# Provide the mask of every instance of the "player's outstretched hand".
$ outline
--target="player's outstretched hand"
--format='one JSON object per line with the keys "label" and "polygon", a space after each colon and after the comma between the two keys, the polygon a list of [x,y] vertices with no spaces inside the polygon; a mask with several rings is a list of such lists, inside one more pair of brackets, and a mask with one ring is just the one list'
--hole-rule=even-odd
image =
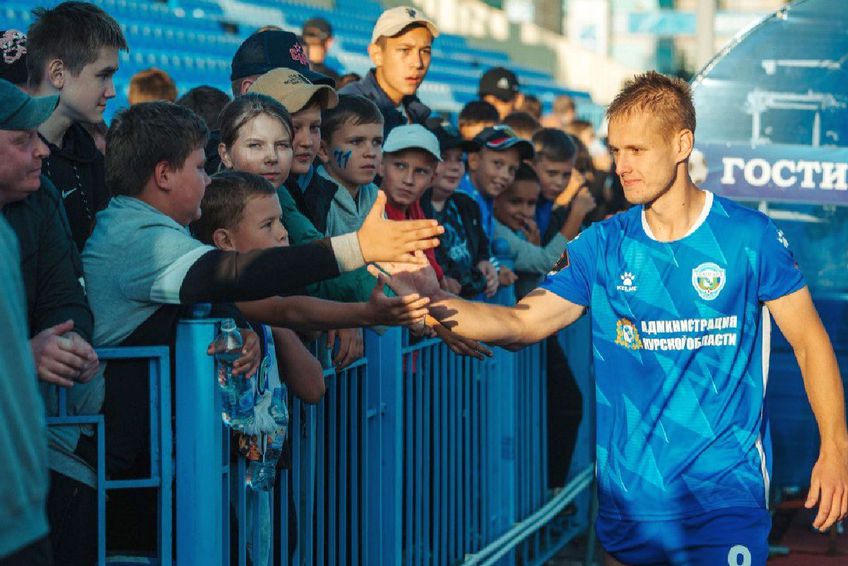
{"label": "player's outstretched hand", "polygon": [[428,325],[431,324],[437,336],[448,345],[448,346],[455,354],[472,357],[481,360],[492,356],[492,352],[483,344],[477,341],[463,337],[453,332],[430,316],[428,316]]}
{"label": "player's outstretched hand", "polygon": [[848,514],[848,449],[834,449],[830,450],[822,450],[812,472],[810,488],[805,507],[814,508],[818,502],[819,510],[813,522],[813,526],[820,531],[824,532],[838,521],[845,519]]}
{"label": "player's outstretched hand", "polygon": [[426,257],[414,254],[418,250],[423,250],[436,247],[439,243],[437,236],[443,233],[444,229],[434,220],[418,220],[394,221],[384,218],[386,199],[384,191],[379,191],[377,198],[357,234],[363,258],[367,262],[383,261],[392,262],[426,263]]}
{"label": "player's outstretched hand", "polygon": [[[426,259],[423,253],[419,251],[415,255],[416,263],[404,262],[382,262],[368,266],[369,272],[376,277],[383,275],[388,285],[397,295],[402,296],[417,294],[422,297],[431,298],[438,295],[442,290],[434,271]],[[419,260],[423,259],[423,263]]]}

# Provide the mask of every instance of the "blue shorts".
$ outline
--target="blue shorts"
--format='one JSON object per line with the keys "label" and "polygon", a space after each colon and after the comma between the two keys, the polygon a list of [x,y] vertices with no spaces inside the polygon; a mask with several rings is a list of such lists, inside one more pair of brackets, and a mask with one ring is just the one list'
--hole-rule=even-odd
{"label": "blue shorts", "polygon": [[766,509],[746,508],[727,508],[688,518],[668,521],[633,521],[598,518],[596,524],[598,539],[606,552],[621,563],[630,566],[764,566],[768,556],[768,537],[771,526],[771,517]]}

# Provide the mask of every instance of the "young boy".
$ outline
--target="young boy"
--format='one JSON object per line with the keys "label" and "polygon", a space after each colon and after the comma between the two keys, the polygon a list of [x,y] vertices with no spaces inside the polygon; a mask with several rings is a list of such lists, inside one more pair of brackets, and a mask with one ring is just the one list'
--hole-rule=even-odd
{"label": "young boy", "polygon": [[[296,396],[309,403],[318,403],[325,389],[322,368],[291,329],[280,326],[293,322],[301,328],[332,328],[321,324],[335,321],[347,327],[355,324],[394,323],[385,316],[401,298],[388,299],[383,293],[381,284],[368,304],[338,304],[305,297],[273,298],[237,305],[261,335],[273,335],[265,349],[270,361],[267,380],[281,389],[280,397],[273,397],[274,403],[285,398],[285,386],[280,385],[280,377]],[[281,209],[275,188],[264,178],[249,173],[230,171],[213,176],[201,204],[202,217],[191,226],[200,240],[219,249],[246,253],[254,250],[288,246],[287,234],[280,220]],[[249,460],[263,460],[267,455],[265,448],[269,442],[282,443],[282,438],[276,435],[276,419],[257,419],[265,425],[245,432],[250,436],[240,436],[238,441],[242,454]],[[265,564],[270,550],[270,512],[267,495],[248,490],[248,506],[258,505],[262,519],[259,528],[260,548],[250,548],[254,563]],[[419,319],[427,312],[422,309],[410,315]],[[257,388],[256,398],[260,400],[260,392],[269,388]],[[257,378],[257,386],[263,377],[261,373]],[[276,414],[285,413],[283,406]],[[276,360],[272,354],[276,350]]]}
{"label": "young boy", "polygon": [[105,180],[103,155],[98,151],[92,137],[81,124],[102,122],[106,103],[115,96],[113,77],[118,68],[118,52],[129,48],[118,23],[96,5],[80,2],[65,2],[51,9],[37,8],[34,12],[35,20],[29,29],[27,63],[31,93],[38,96],[58,94],[60,102],[52,116],[38,128],[39,133],[50,148],[50,156],[44,160],[42,171],[61,192],[75,242],[81,251],[94,226],[96,213],[106,207],[110,196]]}
{"label": "young boy", "polygon": [[359,81],[348,85],[339,92],[344,94],[365,96],[375,103],[384,117],[384,137],[396,126],[412,123],[424,124],[432,111],[419,100],[416,94],[428,71],[431,59],[431,44],[439,34],[437,26],[425,17],[419,9],[407,6],[399,6],[385,11],[375,23],[368,52],[375,67]]}
{"label": "young boy", "polygon": [[[513,183],[516,170],[521,162],[533,158],[533,147],[531,143],[518,137],[509,127],[501,124],[484,130],[474,138],[481,149],[468,155],[468,165],[469,173],[464,177],[459,189],[473,197],[480,207],[483,230],[490,242],[494,239],[494,227],[493,204],[496,197]],[[508,266],[498,266],[499,285],[504,286],[511,285],[517,278]]]}
{"label": "young boy", "polygon": [[[421,125],[414,124],[397,127],[391,131],[385,141],[380,172],[382,179],[381,189],[387,196],[386,213],[387,217],[394,220],[417,219],[426,218],[419,202],[421,195],[432,182],[437,165],[441,160],[439,142],[433,134]],[[434,250],[427,250],[425,254],[442,286],[452,293],[457,293],[462,289],[456,281],[446,283],[451,287],[447,289],[443,271],[436,259]]]}
{"label": "young boy", "polygon": [[477,297],[482,293],[489,297],[494,296],[498,286],[497,271],[489,261],[490,254],[489,241],[482,228],[479,205],[470,197],[456,190],[465,174],[464,152],[473,152],[478,148],[474,142],[462,140],[458,131],[451,124],[439,123],[433,125],[431,129],[438,140],[442,161],[438,163],[432,187],[421,196],[421,206],[426,216],[437,220],[445,229],[440,245],[435,251],[437,261],[444,271],[447,279],[459,282],[460,291],[454,293],[467,298]]}
{"label": "young boy", "polygon": [[511,70],[501,67],[496,67],[487,70],[481,77],[478,88],[479,99],[490,103],[496,108],[501,122],[509,114],[514,111],[522,104],[523,96],[520,91],[520,86],[517,76]]}
{"label": "young boy", "polygon": [[[246,172],[227,171],[214,175],[201,203],[202,217],[191,224],[192,232],[200,241],[214,245],[219,249],[246,252],[256,249],[274,248],[289,245],[288,234],[281,220],[281,207],[276,191],[260,177]],[[385,297],[382,283],[378,283],[370,292],[366,302],[342,303],[307,296],[287,297],[272,297],[262,300],[236,303],[239,310],[250,320],[278,327],[286,327],[303,332],[365,326],[409,324],[426,314],[416,297]],[[301,388],[298,383],[290,384],[295,394],[306,402],[317,402],[323,394],[323,384],[317,397],[313,393],[314,387]]]}
{"label": "young boy", "polygon": [[556,208],[555,203],[568,185],[572,177],[577,153],[577,149],[572,138],[561,130],[553,128],[545,128],[536,133],[533,137],[535,153],[532,165],[541,183],[541,193],[536,207],[535,222],[541,237],[541,243],[546,246],[557,234],[562,233],[569,241],[578,235],[585,217],[595,208],[595,202],[587,186],[580,188],[572,198],[567,206]]}
{"label": "young boy", "polygon": [[[440,155],[438,141],[432,133],[422,126],[415,125],[399,126],[390,132],[384,147],[385,152],[380,170],[383,178],[381,189],[387,196],[386,213],[388,218],[397,220],[425,218],[418,199],[427,186],[431,184]],[[425,325],[444,341],[456,353],[473,356],[482,359],[484,355],[491,355],[487,348],[476,342],[463,339],[450,332],[450,330],[428,315],[425,320]],[[450,292],[460,290],[458,284],[451,291],[445,283],[442,270],[435,258],[433,250],[426,250],[425,253],[440,285]],[[413,333],[424,329],[413,327]]]}
{"label": "young boy", "polygon": [[458,189],[473,197],[480,207],[483,230],[491,242],[494,233],[493,204],[496,197],[511,186],[520,163],[533,157],[534,151],[531,143],[516,136],[511,129],[503,124],[484,129],[474,140],[481,149],[468,155],[468,171]]}
{"label": "young boy", "polygon": [[[172,344],[182,305],[200,302],[223,303],[281,295],[320,279],[337,276],[340,271],[354,269],[377,256],[413,259],[412,250],[435,246],[438,241],[420,240],[408,230],[423,226],[425,234],[436,235],[441,231],[424,222],[393,222],[382,219],[382,197],[357,234],[350,234],[296,247],[259,250],[245,254],[216,250],[192,238],[185,227],[200,216],[200,203],[209,180],[203,168],[207,129],[202,120],[189,110],[168,102],[150,102],[133,106],[114,118],[108,137],[107,181],[117,194],[101,215],[82,256],[86,285],[95,319],[94,344],[100,346]],[[121,379],[107,380],[104,410],[107,430],[107,470],[112,478],[124,476],[146,458],[146,365],[130,362],[109,364],[106,374],[121,372]],[[103,400],[102,376],[94,397]]]}
{"label": "young boy", "polygon": [[460,112],[458,118],[458,125],[460,134],[463,140],[470,141],[486,128],[494,126],[499,122],[499,115],[497,109],[489,103],[481,100],[476,100],[467,103]]}
{"label": "young boy", "polygon": [[376,199],[378,188],[373,182],[377,174],[382,155],[383,133],[383,117],[378,107],[366,97],[351,95],[340,95],[338,105],[324,113],[322,118],[320,158],[325,164],[317,169],[317,174],[335,185],[329,190],[307,192],[304,197],[316,228],[327,236],[333,236],[357,230]]}
{"label": "young boy", "polygon": [[532,167],[523,162],[517,170],[514,182],[507,190],[497,196],[494,203],[495,226],[494,231],[496,241],[503,240],[506,246],[496,245],[496,250],[500,252],[499,259],[506,259],[518,275],[515,298],[519,299],[538,285],[541,276],[549,271],[565,249],[568,240],[563,233],[557,233],[545,246],[541,247],[541,237],[534,218],[541,190],[539,179]]}

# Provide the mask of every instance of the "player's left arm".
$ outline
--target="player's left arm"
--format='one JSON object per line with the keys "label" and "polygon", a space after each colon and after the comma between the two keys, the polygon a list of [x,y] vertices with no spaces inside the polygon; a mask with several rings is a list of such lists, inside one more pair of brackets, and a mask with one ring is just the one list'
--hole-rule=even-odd
{"label": "player's left arm", "polygon": [[806,287],[765,303],[780,329],[792,347],[801,370],[806,392],[819,428],[821,440],[820,454],[812,472],[809,494],[805,506],[810,509],[819,503],[819,511],[813,523],[814,527],[822,531],[848,516],[848,430],[846,424],[843,386],[832,345],[813,304],[809,291]]}

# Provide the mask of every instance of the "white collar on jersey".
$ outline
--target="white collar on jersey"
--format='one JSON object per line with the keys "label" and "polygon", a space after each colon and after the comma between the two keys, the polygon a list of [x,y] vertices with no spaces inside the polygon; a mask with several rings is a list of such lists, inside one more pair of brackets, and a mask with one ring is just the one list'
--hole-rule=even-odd
{"label": "white collar on jersey", "polygon": [[[685,235],[678,239],[672,241],[679,241],[689,236],[697,230],[705,221],[711,209],[713,202],[713,192],[706,190],[702,190],[705,194],[705,201],[702,209],[698,217],[692,226]],[[642,226],[647,236],[652,240],[659,241],[654,235],[646,219],[644,207],[641,209],[641,216]],[[662,242],[666,244],[670,242]]]}

